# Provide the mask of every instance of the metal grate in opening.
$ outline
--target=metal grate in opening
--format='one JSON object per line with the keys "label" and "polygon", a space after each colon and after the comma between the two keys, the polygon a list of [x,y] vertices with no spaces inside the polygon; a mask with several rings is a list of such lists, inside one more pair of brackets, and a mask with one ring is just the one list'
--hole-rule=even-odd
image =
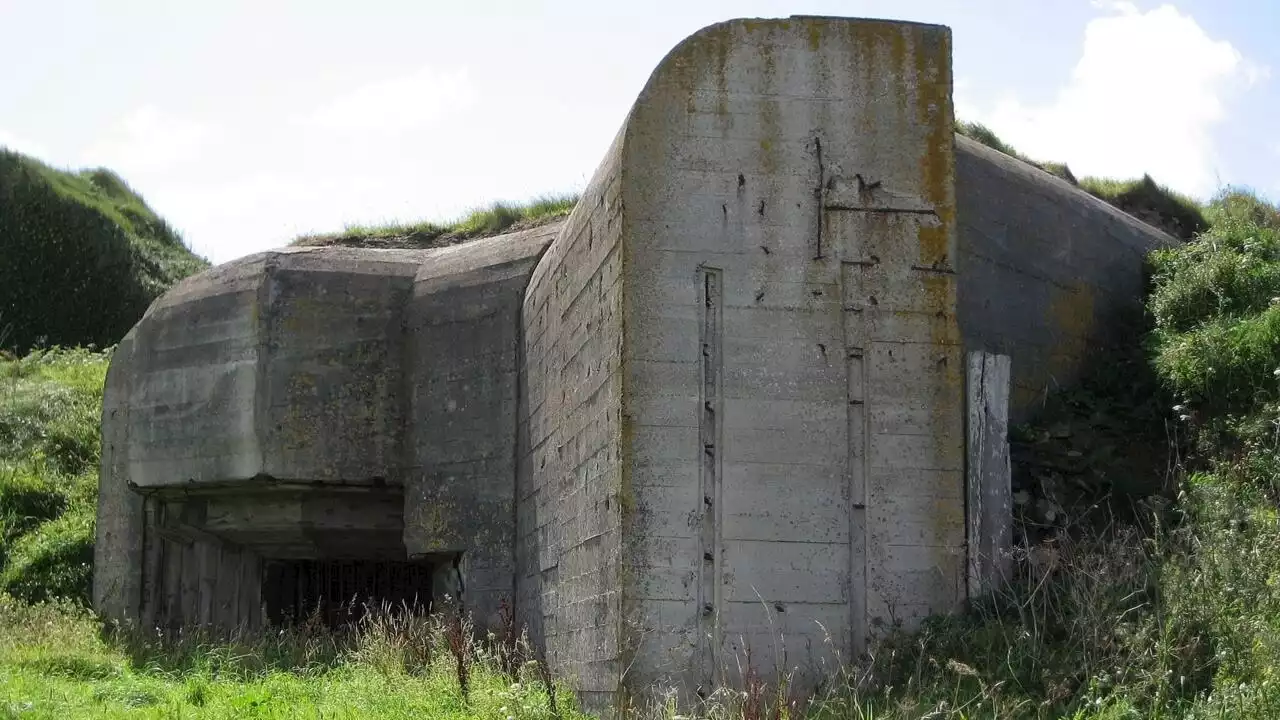
{"label": "metal grate in opening", "polygon": [[434,564],[428,561],[350,560],[266,560],[263,569],[262,600],[268,620],[273,623],[301,622],[317,609],[326,625],[337,627],[360,618],[368,605],[376,606],[387,602],[398,608],[406,605],[424,611],[431,602]]}

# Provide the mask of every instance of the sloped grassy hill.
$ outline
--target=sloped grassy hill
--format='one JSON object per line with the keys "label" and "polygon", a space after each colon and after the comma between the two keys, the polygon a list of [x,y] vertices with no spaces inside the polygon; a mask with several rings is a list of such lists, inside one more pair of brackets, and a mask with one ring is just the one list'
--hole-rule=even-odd
{"label": "sloped grassy hill", "polygon": [[38,345],[111,345],[118,341],[142,315],[150,302],[176,281],[209,265],[190,251],[175,230],[152,210],[119,176],[104,168],[72,172],[56,169],[30,157],[0,148],[0,283],[0,348],[25,350]]}
{"label": "sloped grassy hill", "polygon": [[20,359],[0,359],[0,591],[29,602],[61,597],[88,602],[100,448],[99,431],[102,395],[109,353],[84,350],[37,350]]}

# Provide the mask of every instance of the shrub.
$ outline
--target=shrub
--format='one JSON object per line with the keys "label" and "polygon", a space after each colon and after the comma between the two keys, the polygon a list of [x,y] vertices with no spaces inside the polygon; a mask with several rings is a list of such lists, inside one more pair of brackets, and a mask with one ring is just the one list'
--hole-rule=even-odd
{"label": "shrub", "polygon": [[1280,211],[1247,192],[1229,191],[1220,194],[1205,211],[1214,225],[1191,243],[1153,254],[1153,291],[1149,304],[1155,323],[1154,343],[1156,368],[1164,380],[1187,404],[1185,415],[1223,439],[1223,431],[1239,435],[1238,430],[1253,424],[1280,396]]}

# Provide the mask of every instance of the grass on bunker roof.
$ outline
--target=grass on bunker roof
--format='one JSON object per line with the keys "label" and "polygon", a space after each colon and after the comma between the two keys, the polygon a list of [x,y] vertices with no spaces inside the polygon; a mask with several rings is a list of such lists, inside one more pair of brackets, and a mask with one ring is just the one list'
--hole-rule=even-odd
{"label": "grass on bunker roof", "polygon": [[302,235],[292,243],[305,246],[332,245],[423,248],[446,245],[536,226],[567,216],[576,204],[580,196],[570,193],[544,195],[523,203],[495,202],[486,207],[478,208],[455,220],[447,222],[425,221],[407,223],[365,224],[349,225],[340,233]]}
{"label": "grass on bunker roof", "polygon": [[1148,175],[1128,180],[1091,177],[1077,178],[1065,163],[1038,161],[1023,154],[999,137],[989,128],[981,123],[960,121],[956,125],[956,132],[984,145],[1052,174],[1115,207],[1180,239],[1189,240],[1209,227],[1204,214],[1205,205],[1196,199],[1158,183]]}
{"label": "grass on bunker roof", "polygon": [[[581,197],[575,193],[555,193],[540,196],[525,202],[497,202],[476,209],[455,220],[442,222],[431,220],[374,224],[353,224],[336,233],[314,233],[300,236],[291,243],[300,246],[335,245],[365,247],[425,248],[443,246],[536,226],[567,216]],[[992,148],[1056,176],[1118,208],[1186,240],[1207,228],[1201,203],[1155,182],[1148,176],[1131,180],[1092,178],[1078,179],[1065,163],[1040,161],[1029,158],[1001,139],[989,128],[981,123],[960,121],[956,126],[957,132]]]}

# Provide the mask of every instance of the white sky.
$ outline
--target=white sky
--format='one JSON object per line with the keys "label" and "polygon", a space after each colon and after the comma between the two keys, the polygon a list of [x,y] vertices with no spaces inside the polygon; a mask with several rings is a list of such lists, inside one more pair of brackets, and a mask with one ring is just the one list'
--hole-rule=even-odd
{"label": "white sky", "polygon": [[1280,198],[1280,104],[1271,68],[1280,64],[1280,12],[1270,0],[1191,0],[1167,4],[1079,0],[693,0],[619,4],[571,1],[239,2],[0,0],[0,142],[60,166],[106,165],[120,173],[204,255],[217,262],[289,242],[297,234],[393,220],[447,219],[479,204],[582,189],[651,70],[671,47],[702,26],[731,17],[819,14],[900,18],[948,24],[954,32],[957,115],[987,123],[1017,148],[1036,158],[1068,161],[1076,175],[1134,176],[1146,172],[1179,190],[1206,197],[1224,184],[1246,185]]}

